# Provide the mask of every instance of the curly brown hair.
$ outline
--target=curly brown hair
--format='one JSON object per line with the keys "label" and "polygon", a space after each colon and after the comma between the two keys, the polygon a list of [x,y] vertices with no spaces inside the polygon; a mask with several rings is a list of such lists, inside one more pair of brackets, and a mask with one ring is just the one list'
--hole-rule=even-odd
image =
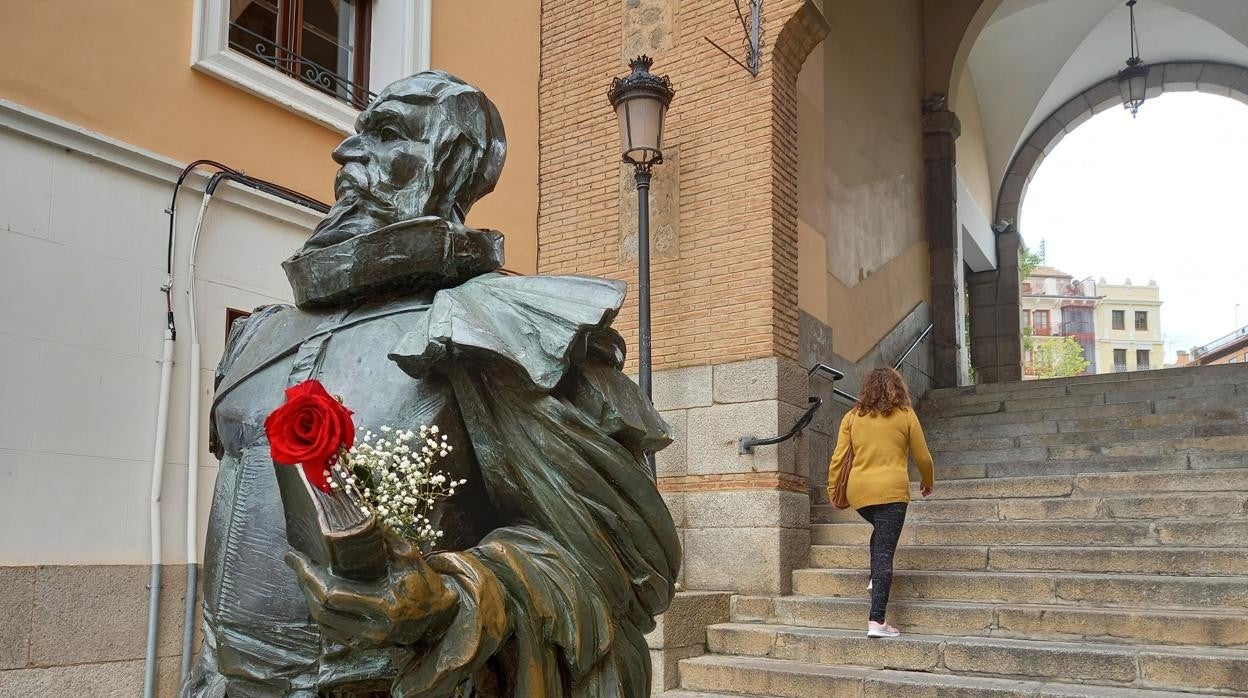
{"label": "curly brown hair", "polygon": [[859,416],[866,416],[873,414],[888,416],[898,409],[910,409],[912,405],[910,393],[905,380],[901,373],[891,368],[877,368],[870,373],[861,387],[856,409]]}

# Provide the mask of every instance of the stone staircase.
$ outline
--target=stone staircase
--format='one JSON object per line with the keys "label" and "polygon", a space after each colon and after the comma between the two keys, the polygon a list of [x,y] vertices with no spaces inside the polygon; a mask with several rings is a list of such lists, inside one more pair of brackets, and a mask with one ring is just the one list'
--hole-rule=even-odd
{"label": "stone staircase", "polygon": [[671,698],[874,696],[1135,696],[1248,695],[1248,367],[1241,364],[934,391],[920,410],[937,465],[937,492],[929,501],[915,496],[898,554],[889,620],[905,632],[901,639],[868,640],[865,636],[868,527],[853,512],[814,507],[811,567],[793,573],[793,594],[782,598],[734,596],[730,622],[707,628],[707,654],[680,662],[681,689],[665,694]]}

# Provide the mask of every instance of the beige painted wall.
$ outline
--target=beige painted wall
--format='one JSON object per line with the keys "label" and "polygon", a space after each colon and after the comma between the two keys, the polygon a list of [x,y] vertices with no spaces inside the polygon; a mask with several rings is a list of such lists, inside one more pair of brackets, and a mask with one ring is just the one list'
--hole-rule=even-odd
{"label": "beige painted wall", "polygon": [[959,90],[956,83],[967,60],[972,45],[993,12],[1005,0],[923,0],[924,35],[923,40],[925,63],[925,94],[946,94],[951,98],[950,109],[958,112],[957,98]]}
{"label": "beige painted wall", "polygon": [[833,351],[854,361],[866,353],[921,301],[929,297],[926,247],[922,222],[922,160],[919,115],[923,82],[922,21],[919,0],[852,1],[828,4],[823,10],[833,30],[804,66],[799,79],[799,307],[833,328]]}
{"label": "beige painted wall", "polygon": [[0,29],[0,97],[184,163],[197,158],[212,158],[327,201],[332,198],[332,179],[336,166],[328,157],[340,135],[225,83],[190,69],[193,2],[151,2],[147,0],[112,0],[108,2],[5,2]]}
{"label": "beige painted wall", "polygon": [[993,211],[994,189],[989,176],[986,147],[978,96],[975,90],[974,82],[968,65],[964,70],[958,88],[957,113],[961,126],[961,134],[956,142],[957,173],[981,211],[990,216]]}
{"label": "beige painted wall", "polygon": [[[5,2],[0,23],[0,97],[135,146],[184,162],[209,157],[324,200],[332,200],[332,179],[337,166],[328,156],[342,136],[307,119],[190,68],[193,3],[189,1],[111,0],[107,2]],[[497,191],[473,210],[472,223],[499,228],[508,234],[508,267],[525,273],[536,270],[536,106],[539,32],[537,3],[508,3],[460,0],[434,3],[432,64],[482,86],[499,106],[506,122],[510,145],[507,167]]]}
{"label": "beige painted wall", "polygon": [[504,122],[508,141],[508,153],[502,177],[496,190],[475,206],[469,215],[469,222],[476,226],[498,229],[506,234],[506,267],[525,274],[536,273],[537,254],[538,154],[538,83],[540,67],[540,1],[465,0],[433,1],[432,66],[450,72],[482,89],[499,108]]}

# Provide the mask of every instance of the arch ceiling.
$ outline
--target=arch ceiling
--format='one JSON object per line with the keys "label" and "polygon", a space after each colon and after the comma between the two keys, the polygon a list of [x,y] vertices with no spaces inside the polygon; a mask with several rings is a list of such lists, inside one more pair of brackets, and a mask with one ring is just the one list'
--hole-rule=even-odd
{"label": "arch ceiling", "polygon": [[[970,51],[968,66],[979,98],[990,177],[997,189],[1015,151],[1040,122],[1073,97],[1122,68],[1128,55],[1128,12],[1122,0],[1005,0],[991,17]],[[1135,9],[1142,59],[1149,64],[1177,61],[1213,61],[1248,66],[1248,0],[1140,0]]]}

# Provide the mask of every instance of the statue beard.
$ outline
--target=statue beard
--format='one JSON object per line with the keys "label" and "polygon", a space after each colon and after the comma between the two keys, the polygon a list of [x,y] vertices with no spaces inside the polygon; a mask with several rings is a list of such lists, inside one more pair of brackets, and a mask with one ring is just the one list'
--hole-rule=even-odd
{"label": "statue beard", "polygon": [[393,223],[419,217],[424,205],[414,206],[417,202],[411,201],[411,184],[395,192],[390,187],[373,183],[366,168],[362,165],[348,164],[340,171],[336,188],[337,200],[306,242],[302,251],[326,247],[343,242],[355,236],[370,233]]}

